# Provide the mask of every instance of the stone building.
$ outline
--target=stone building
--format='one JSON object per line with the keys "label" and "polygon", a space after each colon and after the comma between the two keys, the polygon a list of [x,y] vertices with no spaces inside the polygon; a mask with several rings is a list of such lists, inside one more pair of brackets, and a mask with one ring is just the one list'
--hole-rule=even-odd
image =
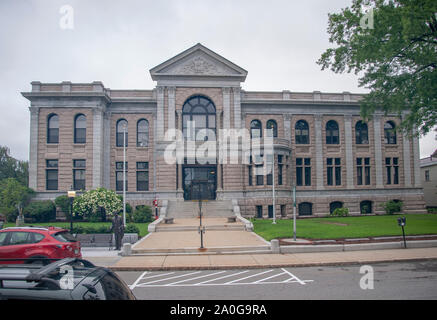
{"label": "stone building", "polygon": [[422,182],[424,194],[425,203],[427,208],[437,208],[437,149],[431,156],[426,158],[420,159],[421,172]]}
{"label": "stone building", "polygon": [[[375,113],[372,120],[365,124],[359,116],[359,101],[363,95],[346,92],[338,93],[278,91],[245,91],[242,87],[248,72],[199,43],[150,70],[150,74],[157,86],[150,90],[118,90],[105,87],[102,82],[82,83],[50,83],[32,82],[32,91],[22,93],[30,102],[30,137],[29,186],[37,192],[37,199],[54,198],[70,189],[85,190],[101,187],[113,189],[120,193],[123,189],[123,149],[126,140],[126,199],[132,206],[152,203],[153,199],[175,201],[188,201],[199,197],[220,203],[237,199],[243,216],[273,217],[273,181],[275,189],[275,214],[277,218],[289,216],[293,213],[292,188],[296,185],[297,212],[300,216],[313,215],[326,215],[339,206],[349,207],[351,214],[382,213],[381,203],[390,200],[403,200],[405,212],[424,212],[424,200],[421,182],[418,139],[405,136],[392,130],[402,121],[399,117]],[[273,136],[275,170],[266,174],[258,156],[249,158],[249,162],[221,163],[215,159],[209,163],[193,161],[186,153],[181,163],[169,163],[165,158],[165,152],[172,141],[167,135],[169,129],[181,129],[186,140],[191,140],[192,123],[196,124],[195,134],[200,127],[216,135],[222,129],[247,129],[253,137]],[[212,136],[195,141],[195,146],[206,140],[215,141]]]}

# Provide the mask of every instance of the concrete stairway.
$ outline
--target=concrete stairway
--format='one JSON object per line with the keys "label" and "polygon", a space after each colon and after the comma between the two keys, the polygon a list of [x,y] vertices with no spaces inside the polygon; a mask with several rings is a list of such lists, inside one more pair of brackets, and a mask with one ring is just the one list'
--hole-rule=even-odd
{"label": "concrete stairway", "polygon": [[[167,217],[180,218],[197,218],[199,215],[199,203],[196,201],[169,201],[167,212]],[[224,218],[233,216],[232,207],[232,203],[229,201],[221,201],[216,200],[212,201],[202,201],[202,218],[217,217],[222,217]]]}

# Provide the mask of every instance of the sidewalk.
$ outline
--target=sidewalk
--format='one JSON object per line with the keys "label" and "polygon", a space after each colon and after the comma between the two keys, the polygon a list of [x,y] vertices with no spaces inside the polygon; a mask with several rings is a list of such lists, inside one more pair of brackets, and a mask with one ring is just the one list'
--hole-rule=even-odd
{"label": "sidewalk", "polygon": [[437,247],[431,248],[403,249],[331,252],[306,253],[284,254],[255,254],[233,255],[189,255],[185,256],[181,255],[153,256],[128,256],[120,259],[109,267],[115,271],[134,271],[157,270],[177,270],[200,269],[224,269],[247,268],[301,267],[310,266],[333,265],[358,264],[368,264],[382,262],[437,259]]}

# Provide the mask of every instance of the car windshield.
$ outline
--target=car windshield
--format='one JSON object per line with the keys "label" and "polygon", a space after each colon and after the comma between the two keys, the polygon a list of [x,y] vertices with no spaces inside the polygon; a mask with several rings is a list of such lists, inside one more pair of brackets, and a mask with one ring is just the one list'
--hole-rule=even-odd
{"label": "car windshield", "polygon": [[77,242],[76,238],[72,236],[69,232],[65,231],[60,232],[56,233],[55,234],[51,236],[59,241],[64,242]]}

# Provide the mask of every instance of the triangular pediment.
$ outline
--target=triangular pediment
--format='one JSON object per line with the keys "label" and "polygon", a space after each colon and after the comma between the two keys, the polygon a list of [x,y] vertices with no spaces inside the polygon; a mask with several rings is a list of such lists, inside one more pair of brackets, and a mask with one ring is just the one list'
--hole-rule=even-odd
{"label": "triangular pediment", "polygon": [[200,44],[198,44],[170,59],[151,69],[150,72],[153,80],[187,77],[228,78],[241,81],[244,81],[247,75],[247,71],[238,66]]}

